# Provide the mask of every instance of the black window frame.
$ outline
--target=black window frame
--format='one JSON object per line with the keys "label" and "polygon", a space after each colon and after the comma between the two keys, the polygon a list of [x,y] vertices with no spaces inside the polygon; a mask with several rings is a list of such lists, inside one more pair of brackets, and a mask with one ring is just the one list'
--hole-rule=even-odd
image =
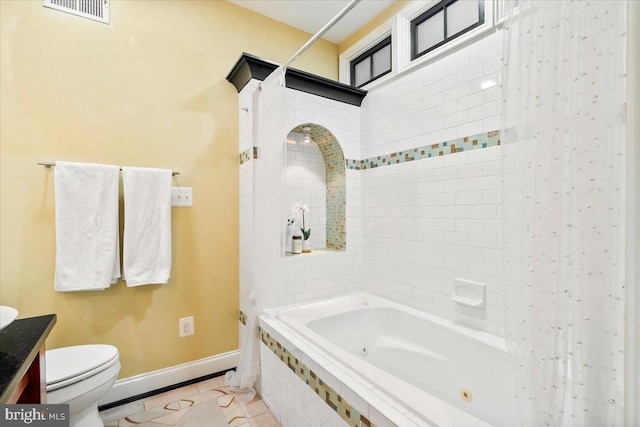
{"label": "black window frame", "polygon": [[[359,88],[374,81],[392,72],[393,67],[392,54],[393,56],[392,36],[390,35],[354,59],[350,61],[350,76],[351,86]],[[357,86],[355,84],[355,66],[368,57],[370,57],[387,46],[389,46],[390,50],[390,66],[389,70],[382,73]],[[371,58],[370,63],[370,75],[373,75],[373,60]]]}
{"label": "black window frame", "polygon": [[[447,37],[447,7],[459,0],[442,0],[441,2],[435,5],[411,21],[410,25],[411,37],[411,59],[412,61],[428,53],[437,48],[485,23],[485,15],[484,0],[478,0],[479,16],[478,22],[468,27],[449,37]],[[430,18],[443,10],[444,30],[444,39],[438,43],[421,52],[417,52],[418,47],[417,38],[417,27]]]}

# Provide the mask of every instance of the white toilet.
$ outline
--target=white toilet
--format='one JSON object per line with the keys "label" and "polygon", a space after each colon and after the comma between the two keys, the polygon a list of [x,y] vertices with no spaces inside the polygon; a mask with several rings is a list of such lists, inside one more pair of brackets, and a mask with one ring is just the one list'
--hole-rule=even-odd
{"label": "white toilet", "polygon": [[46,363],[47,403],[56,404],[69,404],[70,416],[70,427],[104,427],[98,411],[98,401],[109,391],[116,379],[121,367],[117,348],[110,345],[79,345],[46,351]]}

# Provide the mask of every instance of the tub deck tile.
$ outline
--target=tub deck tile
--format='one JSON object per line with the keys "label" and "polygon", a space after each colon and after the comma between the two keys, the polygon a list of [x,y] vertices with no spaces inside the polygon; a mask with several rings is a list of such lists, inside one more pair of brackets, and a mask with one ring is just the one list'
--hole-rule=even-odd
{"label": "tub deck tile", "polygon": [[[308,369],[305,364],[293,356],[272,336],[260,327],[260,337],[263,344],[272,352],[290,369],[301,379],[303,384],[305,384],[332,410],[344,421],[351,427],[360,427],[364,426],[369,427],[376,425],[368,419],[366,414],[361,413],[348,402],[344,397],[325,382],[320,375],[315,372]],[[341,382],[330,373],[328,369],[321,368],[322,374],[327,378],[331,378],[332,383],[340,387]],[[354,380],[350,376],[349,380]],[[308,372],[308,377],[305,373]]]}

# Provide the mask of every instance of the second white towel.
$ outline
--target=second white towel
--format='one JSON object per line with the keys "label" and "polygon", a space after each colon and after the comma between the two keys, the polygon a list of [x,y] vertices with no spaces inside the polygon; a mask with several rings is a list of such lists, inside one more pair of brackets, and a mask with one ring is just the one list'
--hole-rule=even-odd
{"label": "second white towel", "polygon": [[129,167],[123,167],[122,172],[124,195],[123,274],[128,287],[150,284],[166,284],[170,278],[171,262],[171,188],[172,170]]}

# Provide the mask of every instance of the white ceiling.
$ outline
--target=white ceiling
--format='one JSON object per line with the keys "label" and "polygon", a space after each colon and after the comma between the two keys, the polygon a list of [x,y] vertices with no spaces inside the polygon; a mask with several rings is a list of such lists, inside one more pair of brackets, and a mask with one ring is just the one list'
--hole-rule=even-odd
{"label": "white ceiling", "polygon": [[[350,2],[348,0],[226,0],[232,3],[247,9],[251,10],[309,33],[314,34],[319,30]],[[391,5],[395,0],[362,0],[325,34],[323,38],[334,43],[341,43],[356,31]]]}

